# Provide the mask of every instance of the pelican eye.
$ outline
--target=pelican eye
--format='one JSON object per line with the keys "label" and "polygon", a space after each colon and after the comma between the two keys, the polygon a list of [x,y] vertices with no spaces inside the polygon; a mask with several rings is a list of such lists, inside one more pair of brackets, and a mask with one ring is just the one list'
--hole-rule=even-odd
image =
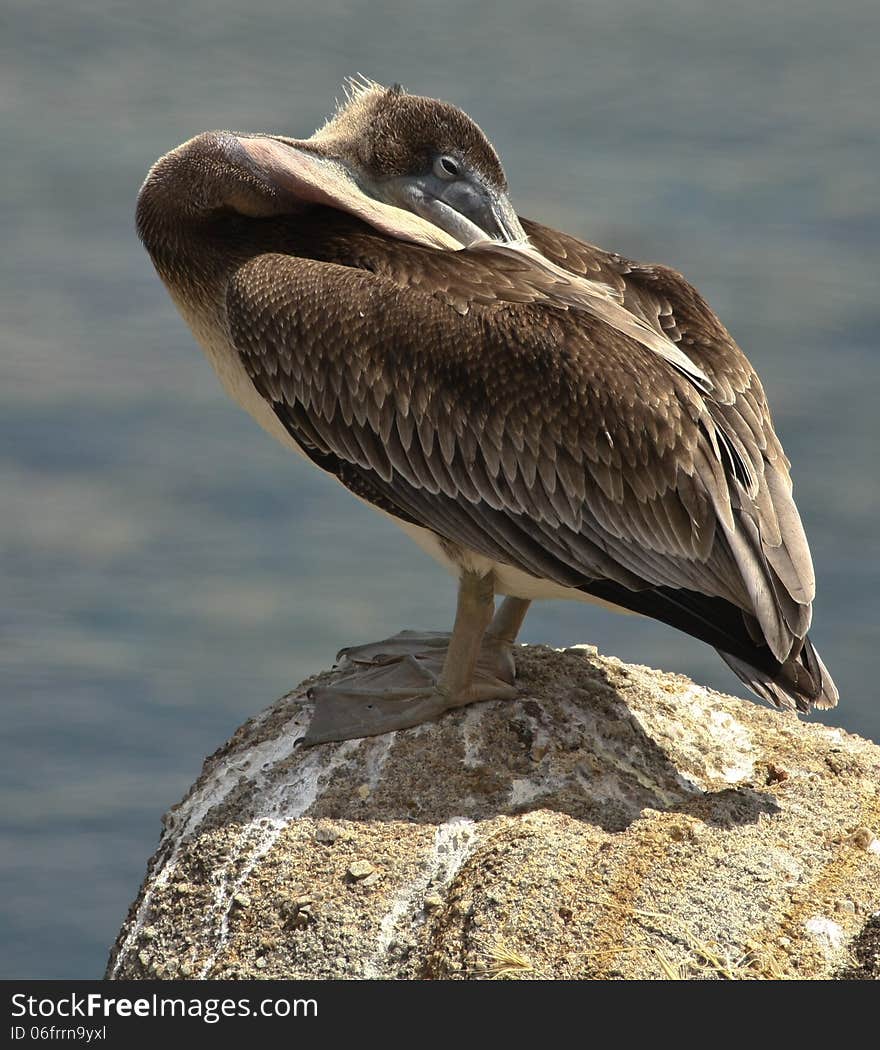
{"label": "pelican eye", "polygon": [[446,155],[442,155],[436,158],[433,167],[434,174],[440,178],[446,180],[452,180],[460,177],[462,173],[462,169],[460,163],[450,156]]}

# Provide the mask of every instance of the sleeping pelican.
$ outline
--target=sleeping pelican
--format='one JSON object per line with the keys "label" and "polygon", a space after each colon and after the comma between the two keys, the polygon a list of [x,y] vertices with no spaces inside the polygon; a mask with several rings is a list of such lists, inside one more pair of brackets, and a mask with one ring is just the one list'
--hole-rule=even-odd
{"label": "sleeping pelican", "polygon": [[416,725],[474,701],[515,697],[513,644],[532,599],[579,599],[655,618],[709,643],[756,694],[780,708],[834,707],[839,693],[807,635],[815,586],[810,553],[792,493],[788,462],[773,428],[763,388],[749,362],[697,291],[668,267],[637,263],[516,215],[496,151],[476,123],[451,104],[359,81],[329,121],[306,140],[266,134],[204,133],[157,160],[139,193],[136,227],[160,277],[229,392],[265,429],[397,524],[459,579],[458,605],[452,635],[406,631],[390,639],[345,650],[347,675],[313,692],[316,704],[306,744],[379,734]]}

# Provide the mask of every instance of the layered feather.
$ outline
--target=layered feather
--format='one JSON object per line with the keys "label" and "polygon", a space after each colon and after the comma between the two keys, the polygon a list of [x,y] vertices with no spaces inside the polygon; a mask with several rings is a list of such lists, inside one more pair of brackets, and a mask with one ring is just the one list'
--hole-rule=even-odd
{"label": "layered feather", "polygon": [[[359,495],[453,543],[543,579],[583,590],[668,622],[715,645],[744,681],[779,706],[832,705],[837,692],[806,637],[815,585],[809,550],[791,492],[788,462],[776,437],[760,382],[745,357],[695,290],[671,269],[634,263],[523,219],[533,250],[550,265],[488,246],[453,253],[397,242],[340,213],[318,209],[294,223],[275,225],[268,252],[255,255],[231,275],[225,300],[230,335],[256,387],[307,453]],[[635,331],[602,316],[547,276],[561,271],[584,278],[634,320]],[[689,371],[637,335],[648,329],[696,367]]]}

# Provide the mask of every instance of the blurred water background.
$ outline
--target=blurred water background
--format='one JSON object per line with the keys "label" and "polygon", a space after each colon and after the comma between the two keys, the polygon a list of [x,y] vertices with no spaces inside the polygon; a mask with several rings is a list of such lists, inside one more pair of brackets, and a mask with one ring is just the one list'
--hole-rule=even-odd
{"label": "blurred water background", "polygon": [[[0,12],[0,115],[3,145],[0,274],[0,481],[2,732],[0,774],[0,977],[97,977],[158,838],[160,814],[186,790],[208,755],[244,720],[310,673],[327,666],[340,645],[383,637],[405,626],[448,629],[454,606],[454,583],[402,536],[325,477],[278,446],[226,398],[141,251],[131,226],[135,194],[154,158],[198,131],[221,127],[307,135],[326,116],[346,74],[357,72],[456,102],[479,121],[501,152],[519,211],[631,256],[674,264],[707,295],[763,376],[793,471],[820,581],[813,636],[841,687],[842,705],[823,720],[878,739],[880,719],[876,680],[878,564],[878,322],[880,7],[875,0],[738,0],[581,0],[493,4],[401,2],[129,2],[4,0]],[[524,639],[561,645],[590,641],[623,658],[683,671],[722,690],[742,691],[711,650],[668,629],[574,604],[548,603],[532,609]]]}

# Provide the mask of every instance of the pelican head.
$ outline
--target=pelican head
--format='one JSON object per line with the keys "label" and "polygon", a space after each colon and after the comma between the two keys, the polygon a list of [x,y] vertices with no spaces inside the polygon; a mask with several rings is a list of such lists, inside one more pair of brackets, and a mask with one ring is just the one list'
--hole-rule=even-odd
{"label": "pelican head", "polygon": [[344,102],[329,120],[309,138],[300,140],[274,135],[237,136],[255,176],[300,203],[323,204],[355,214],[382,231],[402,239],[457,249],[480,241],[519,242],[527,239],[508,197],[506,178],[495,150],[477,124],[456,106],[433,99],[407,94],[399,85],[388,88],[370,82],[353,84]]}

